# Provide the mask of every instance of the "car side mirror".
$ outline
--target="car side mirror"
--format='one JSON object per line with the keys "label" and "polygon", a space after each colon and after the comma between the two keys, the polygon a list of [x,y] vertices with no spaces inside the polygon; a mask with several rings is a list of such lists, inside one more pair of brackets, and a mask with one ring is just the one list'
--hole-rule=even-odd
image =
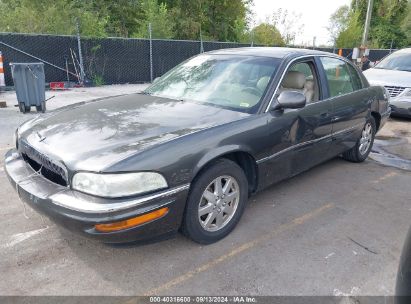
{"label": "car side mirror", "polygon": [[305,106],[306,104],[306,98],[304,94],[300,92],[296,91],[284,91],[282,92],[281,92],[277,99],[278,103],[276,107],[277,108],[281,108],[286,109],[284,108],[294,109],[301,108]]}

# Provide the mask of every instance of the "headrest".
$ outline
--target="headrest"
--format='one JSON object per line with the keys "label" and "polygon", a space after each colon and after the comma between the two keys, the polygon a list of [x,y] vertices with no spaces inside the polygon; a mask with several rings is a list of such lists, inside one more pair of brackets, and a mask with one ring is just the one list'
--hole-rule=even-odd
{"label": "headrest", "polygon": [[259,90],[263,92],[264,92],[270,80],[270,77],[268,76],[265,76],[261,77],[258,81],[256,85]]}
{"label": "headrest", "polygon": [[296,89],[303,89],[306,81],[306,78],[304,74],[300,72],[296,71],[288,71],[282,83],[283,88]]}
{"label": "headrest", "polygon": [[314,90],[314,81],[312,80],[306,80],[306,82],[304,86],[305,89],[310,90]]}

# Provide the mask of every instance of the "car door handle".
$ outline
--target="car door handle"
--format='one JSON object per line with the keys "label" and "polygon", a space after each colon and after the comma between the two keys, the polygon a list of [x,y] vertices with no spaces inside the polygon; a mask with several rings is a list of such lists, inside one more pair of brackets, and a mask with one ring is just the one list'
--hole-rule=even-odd
{"label": "car door handle", "polygon": [[330,112],[323,112],[325,113],[321,113],[320,116],[320,117],[325,118],[329,116],[330,114]]}

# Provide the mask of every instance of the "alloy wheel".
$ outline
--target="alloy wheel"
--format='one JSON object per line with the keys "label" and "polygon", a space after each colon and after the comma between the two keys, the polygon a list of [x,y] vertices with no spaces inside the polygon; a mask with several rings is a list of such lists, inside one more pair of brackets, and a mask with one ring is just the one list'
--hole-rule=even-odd
{"label": "alloy wheel", "polygon": [[362,135],[360,139],[359,151],[361,155],[362,155],[366,154],[371,144],[373,133],[371,123],[367,122],[362,132]]}
{"label": "alloy wheel", "polygon": [[240,192],[239,185],[236,179],[232,176],[224,175],[225,176],[220,176],[213,180],[207,187],[203,193],[199,203],[198,212],[198,216],[200,223],[204,230],[211,232],[214,232],[219,230],[226,226],[232,219],[237,209],[240,198]]}

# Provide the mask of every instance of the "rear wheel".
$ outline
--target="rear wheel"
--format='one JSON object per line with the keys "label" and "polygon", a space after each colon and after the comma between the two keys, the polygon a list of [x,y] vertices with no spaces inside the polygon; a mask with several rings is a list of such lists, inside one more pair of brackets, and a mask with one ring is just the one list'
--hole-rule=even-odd
{"label": "rear wheel", "polygon": [[248,184],[247,179],[242,169],[235,163],[226,159],[221,159],[215,162],[202,172],[198,178],[193,182],[187,203],[182,229],[184,234],[196,242],[203,244],[210,244],[218,241],[226,236],[233,230],[240,219],[245,207],[248,196]]}
{"label": "rear wheel", "polygon": [[343,158],[349,161],[356,162],[363,162],[368,156],[372,148],[376,132],[376,126],[375,119],[372,117],[367,120],[367,121],[362,131],[361,135],[356,144],[353,148],[343,153]]}

